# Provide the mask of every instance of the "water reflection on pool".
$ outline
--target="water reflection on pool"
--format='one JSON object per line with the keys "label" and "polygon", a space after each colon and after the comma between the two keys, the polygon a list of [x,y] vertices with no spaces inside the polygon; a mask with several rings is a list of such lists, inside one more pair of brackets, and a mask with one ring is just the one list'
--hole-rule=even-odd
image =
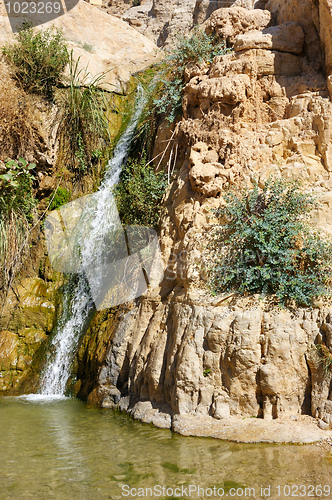
{"label": "water reflection on pool", "polygon": [[[125,415],[115,413],[111,411],[88,408],[80,401],[73,399],[43,400],[24,398],[2,398],[0,403],[1,444],[0,450],[0,500],[11,499],[55,499],[64,500],[73,498],[81,500],[92,499],[150,498],[150,489],[159,486],[155,498],[169,498],[172,491],[179,498],[189,498],[189,485],[192,485],[191,498],[219,498],[213,495],[208,497],[212,489],[198,495],[194,488],[224,488],[225,496],[239,498],[235,491],[247,488],[255,488],[255,498],[265,498],[261,494],[261,487],[266,488],[271,485],[270,498],[288,498],[293,493],[300,498],[332,498],[328,490],[308,490],[309,485],[330,485],[332,490],[332,458],[317,446],[241,445],[204,438],[187,438],[134,421]],[[307,489],[297,490],[295,485],[305,485]],[[294,488],[284,489],[285,484]],[[170,488],[162,490],[162,486]]]}

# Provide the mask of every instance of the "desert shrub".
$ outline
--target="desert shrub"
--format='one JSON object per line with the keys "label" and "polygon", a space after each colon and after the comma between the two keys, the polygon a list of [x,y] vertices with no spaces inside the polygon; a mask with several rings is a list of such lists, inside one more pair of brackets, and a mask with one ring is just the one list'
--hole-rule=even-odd
{"label": "desert shrub", "polygon": [[55,100],[57,107],[57,111],[54,123],[57,128],[57,135],[64,160],[69,167],[79,172],[85,172],[91,164],[91,160],[94,160],[96,150],[101,149],[109,142],[109,125],[107,117],[107,111],[110,106],[110,98],[106,92],[98,88],[104,76],[103,74],[97,76],[91,79],[89,73],[78,68],[79,60],[74,62],[71,54],[70,64],[69,87],[58,91],[55,96]]}
{"label": "desert shrub", "polygon": [[155,173],[152,165],[147,165],[145,157],[143,157],[139,160],[135,159],[129,159],[121,174],[119,183],[114,189],[118,209],[122,223],[126,225],[140,225],[155,228],[158,223],[162,207],[162,199],[164,195],[167,183],[166,175],[163,172]]}
{"label": "desert shrub", "polygon": [[294,302],[299,305],[310,305],[314,298],[328,293],[328,283],[332,275],[331,255],[332,247],[331,241],[325,238],[310,226],[310,213],[317,203],[312,195],[301,191],[301,185],[296,181],[287,181],[270,179],[262,190],[257,186],[250,190],[228,192],[225,197],[226,204],[215,211],[220,223],[213,235],[212,246],[215,253],[211,270],[212,275],[211,282],[214,291],[234,291],[240,294],[247,293],[274,294],[281,304]]}
{"label": "desert shrub", "polygon": [[26,247],[25,243],[30,226],[33,219],[33,213],[36,205],[36,201],[32,193],[32,186],[34,179],[32,172],[36,164],[29,163],[21,158],[17,162],[12,160],[8,161],[1,166],[0,185],[0,261],[2,273],[1,272],[0,287],[6,290],[12,278],[17,272],[21,264]]}
{"label": "desert shrub", "polygon": [[71,192],[65,188],[59,187],[58,188],[50,197],[49,200],[51,203],[49,207],[49,210],[55,210],[69,202],[71,199]]}
{"label": "desert shrub", "polygon": [[224,43],[219,41],[215,36],[208,35],[200,27],[195,27],[189,35],[178,35],[175,47],[171,49],[166,57],[158,91],[158,95],[155,99],[154,104],[159,113],[165,113],[169,121],[173,122],[178,114],[181,112],[183,91],[185,84],[184,75],[186,67],[190,63],[200,63],[204,61],[211,63],[215,56],[225,54],[229,52]]}
{"label": "desert shrub", "polygon": [[3,53],[8,62],[12,65],[15,78],[22,86],[26,91],[41,94],[51,98],[53,94],[53,87],[59,84],[61,79],[62,74],[69,60],[68,50],[61,30],[50,28],[44,30],[34,31],[29,23],[24,23],[16,35],[16,44],[3,46]]}

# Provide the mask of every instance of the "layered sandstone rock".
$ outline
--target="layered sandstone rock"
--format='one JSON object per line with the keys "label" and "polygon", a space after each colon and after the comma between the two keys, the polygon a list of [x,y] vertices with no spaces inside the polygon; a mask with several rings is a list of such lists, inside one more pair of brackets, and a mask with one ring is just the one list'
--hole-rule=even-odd
{"label": "layered sandstone rock", "polygon": [[[90,335],[89,344],[96,341],[98,347],[87,356],[79,374],[82,378],[96,361],[94,351],[100,357],[97,378],[89,387],[87,377],[81,387],[81,395],[95,387],[87,400],[112,408],[118,406],[144,422],[151,422],[160,427],[178,426],[181,421],[175,416],[186,416],[197,417],[196,428],[198,433],[204,418],[209,417],[222,421],[237,417],[261,417],[265,420],[280,419],[284,422],[288,419],[302,421],[302,414],[312,415],[328,423],[332,422],[331,388],[331,375],[325,377],[313,345],[320,337],[330,346],[331,310],[298,310],[296,314],[286,311],[264,311],[259,301],[250,307],[241,302],[225,305],[213,305],[208,298],[177,290],[165,301],[153,298],[142,300],[138,306],[130,311],[120,314],[115,329],[113,316],[103,322],[98,334]],[[113,333],[105,347],[105,333],[111,329]]]}

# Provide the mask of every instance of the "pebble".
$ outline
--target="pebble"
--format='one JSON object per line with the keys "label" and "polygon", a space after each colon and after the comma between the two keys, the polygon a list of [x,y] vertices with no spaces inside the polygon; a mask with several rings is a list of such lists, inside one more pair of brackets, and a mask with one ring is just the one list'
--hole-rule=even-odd
{"label": "pebble", "polygon": [[323,430],[328,430],[330,426],[328,426],[330,425],[322,420],[319,420],[318,423],[318,427]]}

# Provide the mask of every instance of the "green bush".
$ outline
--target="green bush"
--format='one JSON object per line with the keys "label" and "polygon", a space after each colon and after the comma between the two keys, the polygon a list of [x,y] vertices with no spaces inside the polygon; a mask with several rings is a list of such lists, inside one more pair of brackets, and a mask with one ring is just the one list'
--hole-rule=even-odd
{"label": "green bush", "polygon": [[185,84],[184,77],[185,69],[189,63],[199,63],[203,61],[211,63],[215,56],[225,54],[229,52],[224,43],[219,41],[216,37],[207,34],[196,26],[191,32],[189,36],[178,36],[176,46],[169,52],[164,63],[163,75],[160,79],[161,84],[159,88],[158,96],[153,103],[159,113],[165,113],[169,121],[173,122],[178,114],[181,112],[183,91]]}
{"label": "green bush", "polygon": [[16,44],[3,47],[3,53],[8,62],[13,66],[14,72],[14,76],[26,91],[41,94],[51,98],[53,94],[53,87],[60,83],[61,76],[69,60],[68,50],[61,30],[50,28],[35,32],[28,23],[24,23],[16,35]]}
{"label": "green bush", "polygon": [[55,210],[69,202],[71,199],[71,192],[65,188],[59,187],[58,188],[54,194],[50,197],[50,202],[52,199],[52,201],[50,205],[49,210]]}
{"label": "green bush", "polygon": [[54,123],[57,127],[57,134],[60,144],[60,149],[63,156],[63,160],[71,168],[77,171],[86,171],[91,164],[91,161],[95,161],[96,150],[103,148],[110,141],[109,132],[109,123],[106,114],[110,106],[108,93],[98,88],[105,74],[98,75],[91,80],[89,73],[78,68],[79,60],[75,63],[71,53],[70,64],[69,87],[57,92],[55,96],[55,100],[58,108]]}
{"label": "green bush", "polygon": [[149,227],[156,227],[158,223],[162,207],[161,203],[164,195],[167,184],[167,180],[166,176],[163,172],[155,173],[152,165],[146,165],[146,160],[144,156],[140,161],[132,159],[128,161],[121,174],[119,183],[114,189],[118,209],[122,223],[126,225],[141,225]]}
{"label": "green bush", "polygon": [[220,223],[213,236],[212,246],[216,256],[213,262],[211,283],[214,291],[234,291],[240,294],[248,293],[275,294],[280,304],[295,303],[301,305],[310,305],[315,297],[327,294],[329,281],[332,276],[332,264],[331,260],[332,246],[331,241],[321,236],[318,231],[314,231],[309,223],[309,214],[317,204],[313,195],[302,192],[299,182],[270,179],[262,190],[256,186],[251,190],[229,192],[225,197],[226,205],[215,211]]}
{"label": "green bush", "polygon": [[32,193],[32,185],[35,178],[32,174],[35,164],[26,161],[20,157],[18,162],[11,160],[2,165],[1,169],[3,172],[0,176],[0,263],[2,272],[0,276],[0,288],[6,290],[9,285],[11,280],[18,270],[23,258],[25,249],[25,243],[30,226],[33,219],[33,213],[37,202]]}

